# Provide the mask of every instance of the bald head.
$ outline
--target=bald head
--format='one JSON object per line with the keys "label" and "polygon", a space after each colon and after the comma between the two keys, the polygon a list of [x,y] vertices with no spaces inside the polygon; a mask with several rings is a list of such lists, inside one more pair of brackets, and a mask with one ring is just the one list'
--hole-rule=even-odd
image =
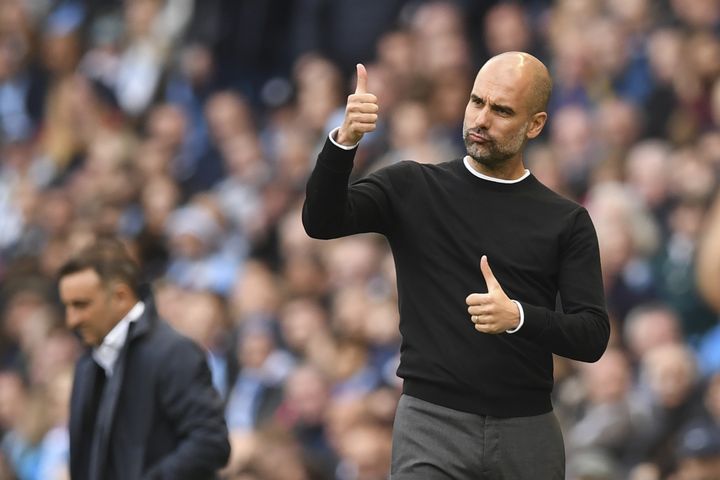
{"label": "bald head", "polygon": [[478,76],[485,74],[511,82],[510,87],[516,88],[522,92],[531,113],[536,113],[546,111],[552,88],[552,81],[548,70],[544,64],[534,56],[524,52],[505,52],[489,59],[478,72]]}
{"label": "bald head", "polygon": [[526,53],[508,52],[493,57],[485,63],[476,76],[465,112],[463,124],[463,138],[469,155],[475,162],[476,169],[481,173],[505,179],[516,179],[524,173],[523,152],[526,142],[537,137],[542,131],[547,119],[546,109],[551,88],[550,76],[545,66],[536,58]]}

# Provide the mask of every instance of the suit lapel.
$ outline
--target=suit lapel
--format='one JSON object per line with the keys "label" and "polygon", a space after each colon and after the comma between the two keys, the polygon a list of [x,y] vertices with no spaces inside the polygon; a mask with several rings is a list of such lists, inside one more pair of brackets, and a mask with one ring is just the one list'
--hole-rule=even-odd
{"label": "suit lapel", "polygon": [[[77,463],[83,457],[87,454],[84,450],[81,444],[81,439],[85,437],[86,433],[93,429],[93,425],[89,424],[90,420],[87,418],[90,413],[89,405],[93,396],[97,374],[96,376],[95,365],[89,352],[83,355],[77,362],[73,381],[72,396],[70,404],[70,415],[69,424],[71,459],[73,463]],[[80,466],[76,464],[75,469]]]}
{"label": "suit lapel", "polygon": [[142,316],[135,322],[130,323],[126,341],[115,364],[112,376],[107,379],[96,421],[94,435],[91,458],[91,471],[95,475],[90,478],[102,479],[103,468],[107,461],[107,456],[111,446],[110,442],[113,424],[117,411],[119,397],[123,386],[126,369],[128,353],[137,338],[147,332],[150,327],[150,321],[152,313],[151,309],[147,308]]}
{"label": "suit lapel", "polygon": [[89,355],[83,355],[76,366],[73,383],[70,422],[70,431],[77,434],[81,431],[84,418],[84,413],[87,412],[87,406],[91,398],[94,386],[95,378],[94,372],[88,367],[92,367],[92,360]]}

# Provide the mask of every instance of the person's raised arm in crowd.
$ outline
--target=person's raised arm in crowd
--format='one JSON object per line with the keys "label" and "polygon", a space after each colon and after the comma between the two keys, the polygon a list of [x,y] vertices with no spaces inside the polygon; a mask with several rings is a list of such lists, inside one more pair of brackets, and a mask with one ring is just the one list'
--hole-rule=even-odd
{"label": "person's raised arm in crowd", "polygon": [[707,213],[705,231],[701,239],[698,249],[696,264],[697,274],[697,282],[700,293],[705,300],[715,311],[720,312],[720,193],[715,198],[713,205]]}

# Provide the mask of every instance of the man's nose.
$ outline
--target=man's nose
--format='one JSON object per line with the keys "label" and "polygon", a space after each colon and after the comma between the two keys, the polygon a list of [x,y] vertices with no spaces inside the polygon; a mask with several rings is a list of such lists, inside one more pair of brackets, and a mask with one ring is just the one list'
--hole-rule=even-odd
{"label": "man's nose", "polygon": [[66,312],[66,324],[68,328],[73,329],[80,325],[81,321],[81,317],[71,309],[67,309]]}
{"label": "man's nose", "polygon": [[490,117],[489,112],[486,106],[485,107],[478,109],[477,113],[475,117],[474,127],[484,129],[488,129],[490,125]]}

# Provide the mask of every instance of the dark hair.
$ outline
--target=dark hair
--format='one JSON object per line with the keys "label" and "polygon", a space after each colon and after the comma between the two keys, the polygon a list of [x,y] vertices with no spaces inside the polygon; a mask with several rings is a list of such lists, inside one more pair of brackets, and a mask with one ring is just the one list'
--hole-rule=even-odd
{"label": "dark hair", "polygon": [[129,286],[134,293],[139,296],[140,274],[140,268],[131,256],[126,247],[121,241],[115,238],[101,238],[74,254],[60,269],[58,275],[58,280],[68,275],[90,269],[97,273],[102,283],[106,285],[112,281],[118,281]]}

